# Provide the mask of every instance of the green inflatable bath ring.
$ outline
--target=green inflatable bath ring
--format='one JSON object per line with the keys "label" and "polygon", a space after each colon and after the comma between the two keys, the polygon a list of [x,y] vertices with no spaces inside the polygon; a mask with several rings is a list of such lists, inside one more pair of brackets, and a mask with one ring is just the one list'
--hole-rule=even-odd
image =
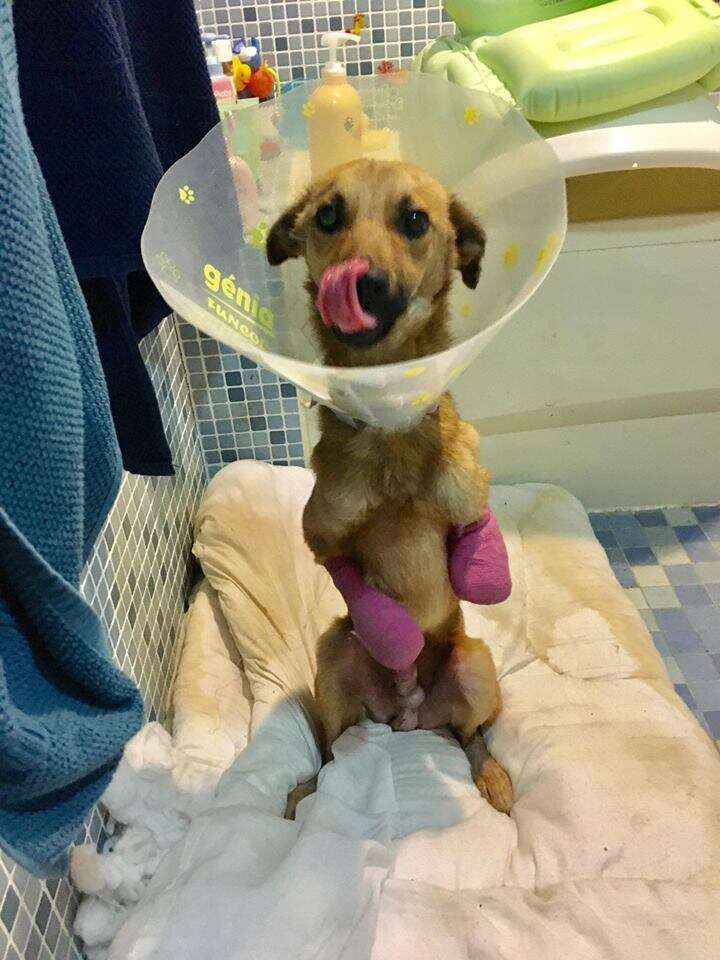
{"label": "green inflatable bath ring", "polygon": [[426,46],[416,59],[414,69],[439,75],[461,85],[481,89],[514,103],[530,121],[545,123],[567,122],[625,109],[663,96],[698,82],[710,91],[720,83],[720,6],[710,0],[483,0],[445,0],[446,10],[458,25],[458,39],[442,37]]}

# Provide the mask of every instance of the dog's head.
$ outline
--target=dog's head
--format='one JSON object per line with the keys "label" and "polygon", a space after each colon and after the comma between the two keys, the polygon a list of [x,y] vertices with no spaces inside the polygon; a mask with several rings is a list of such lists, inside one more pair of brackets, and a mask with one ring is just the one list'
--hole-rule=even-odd
{"label": "dog's head", "polygon": [[340,166],[310,186],[304,195],[278,219],[269,232],[266,250],[269,263],[276,266],[289,258],[303,256],[308,266],[308,288],[317,308],[318,329],[336,364],[349,364],[390,362],[413,354],[408,345],[423,343],[428,353],[445,346],[446,329],[433,331],[433,325],[445,325],[445,299],[454,271],[457,267],[467,287],[477,286],[486,235],[471,214],[433,178],[421,169],[404,163],[362,159]]}

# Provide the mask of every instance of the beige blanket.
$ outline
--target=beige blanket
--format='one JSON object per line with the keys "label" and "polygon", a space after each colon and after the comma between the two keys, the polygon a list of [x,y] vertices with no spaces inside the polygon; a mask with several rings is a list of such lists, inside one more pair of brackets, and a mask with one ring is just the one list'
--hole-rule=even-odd
{"label": "beige blanket", "polygon": [[[296,825],[281,820],[282,794],[292,780],[305,778],[318,764],[298,703],[312,686],[316,637],[343,607],[325,572],[315,566],[302,540],[300,517],[313,480],[304,470],[245,463],[228,466],[211,482],[198,516],[195,549],[242,658],[253,695],[253,739],[220,785],[218,820],[205,816],[201,841],[194,834],[155,886],[169,885],[125,933],[123,949],[137,948],[132,957],[171,957],[170,939],[189,944],[210,933],[196,916],[190,932],[181,919],[199,896],[193,870],[212,878],[223,854],[222,872],[202,910],[218,935],[216,957],[299,957],[383,960],[497,958],[520,960],[713,960],[720,956],[720,761],[716,749],[673,690],[644,625],[614,578],[580,503],[558,488],[536,485],[494,489],[493,504],[508,544],[514,582],[512,597],[497,608],[464,607],[468,631],[488,640],[498,668],[505,706],[490,735],[491,749],[511,774],[517,799],[509,818],[498,813],[476,794],[463,753],[431,733],[396,734],[371,723],[347,732],[336,745],[336,760],[323,774],[318,792],[300,805]],[[216,859],[202,859],[206,842]]]}

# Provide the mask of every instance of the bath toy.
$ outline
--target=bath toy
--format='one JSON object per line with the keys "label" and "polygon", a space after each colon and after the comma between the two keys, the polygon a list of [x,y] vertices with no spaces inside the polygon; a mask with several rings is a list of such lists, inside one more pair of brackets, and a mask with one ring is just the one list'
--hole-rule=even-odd
{"label": "bath toy", "polygon": [[248,85],[252,73],[250,65],[241,60],[239,56],[235,55],[232,62],[233,70],[233,78],[237,94],[242,93]]}
{"label": "bath toy", "polygon": [[592,7],[604,2],[604,0],[553,0],[552,4],[544,0],[444,0],[443,5],[448,14],[456,24],[461,36],[490,35],[499,34],[530,23],[567,15]]}
{"label": "bath toy", "polygon": [[365,16],[360,13],[356,13],[353,17],[353,22],[351,27],[346,29],[346,32],[351,34],[360,35],[364,26],[365,20]]}
{"label": "bath toy", "polygon": [[253,96],[261,100],[268,99],[272,95],[276,82],[276,75],[265,65],[251,73],[250,77],[247,83],[247,91]]}
{"label": "bath toy", "polygon": [[711,0],[559,0],[551,4],[538,0],[446,0],[445,8],[457,23],[460,35],[454,40],[442,37],[427,46],[416,58],[414,69],[444,76],[453,82],[497,93],[500,87],[532,122],[566,122],[623,110],[663,96],[697,82],[709,88],[720,80],[720,6]]}
{"label": "bath toy", "polygon": [[270,98],[276,90],[279,91],[279,78],[277,72],[267,63],[262,61],[260,48],[257,37],[252,37],[248,44],[243,37],[233,43],[232,50],[234,55],[232,61],[233,79],[238,96],[256,98],[262,101]]}
{"label": "bath toy", "polygon": [[262,65],[260,49],[257,37],[251,37],[247,44],[245,38],[240,39],[234,43],[232,48],[234,53],[244,62],[250,67],[251,71],[257,71]]}

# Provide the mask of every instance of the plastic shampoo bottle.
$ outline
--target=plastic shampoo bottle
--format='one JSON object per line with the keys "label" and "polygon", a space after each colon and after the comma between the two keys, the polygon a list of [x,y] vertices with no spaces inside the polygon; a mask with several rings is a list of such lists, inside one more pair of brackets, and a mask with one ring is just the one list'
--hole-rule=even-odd
{"label": "plastic shampoo bottle", "polygon": [[363,120],[361,99],[355,88],[348,82],[345,67],[338,59],[338,47],[351,42],[359,42],[358,36],[340,31],[331,31],[322,35],[321,45],[329,48],[330,59],[322,71],[322,79],[308,100],[306,113],[309,129],[309,144],[311,173],[314,178],[340,164],[356,159],[361,155]]}
{"label": "plastic shampoo bottle", "polygon": [[227,101],[234,102],[236,98],[235,86],[232,77],[223,73],[222,66],[215,56],[207,58],[206,62],[210,74],[211,84],[216,101]]}
{"label": "plastic shampoo bottle", "polygon": [[229,37],[221,36],[213,42],[212,47],[214,55],[220,64],[224,75],[233,77],[233,62],[232,42]]}

